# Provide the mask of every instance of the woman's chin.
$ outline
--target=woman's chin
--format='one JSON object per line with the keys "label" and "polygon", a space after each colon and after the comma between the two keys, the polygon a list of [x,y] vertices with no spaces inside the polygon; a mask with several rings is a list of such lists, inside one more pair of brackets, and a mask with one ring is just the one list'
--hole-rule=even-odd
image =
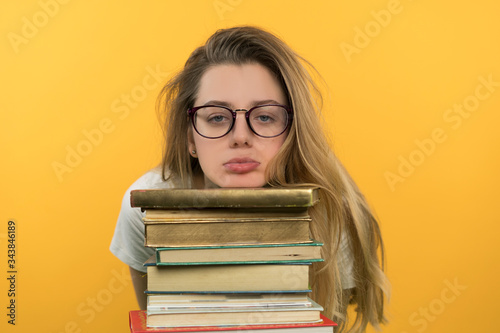
{"label": "woman's chin", "polygon": [[262,187],[268,183],[263,179],[259,179],[255,177],[250,177],[247,175],[230,175],[222,179],[218,179],[214,181],[205,177],[205,188],[215,188],[219,187],[228,188],[257,188]]}

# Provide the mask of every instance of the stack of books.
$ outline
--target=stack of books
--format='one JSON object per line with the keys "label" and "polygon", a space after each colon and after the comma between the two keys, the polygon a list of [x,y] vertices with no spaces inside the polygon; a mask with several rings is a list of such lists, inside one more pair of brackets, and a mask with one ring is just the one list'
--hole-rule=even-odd
{"label": "stack of books", "polygon": [[[309,270],[313,262],[322,261],[320,250],[322,244],[310,239],[309,226],[311,219],[307,210],[318,201],[317,188],[292,188],[230,189],[199,189],[137,190],[131,192],[131,205],[145,210],[145,246],[156,248],[155,255],[146,262],[147,272],[147,305],[145,329],[154,331],[160,328],[169,328],[172,332],[191,327],[190,331],[216,327],[228,330],[252,329],[256,330],[294,328],[322,328],[331,333],[334,323],[321,316],[322,307],[309,298]],[[140,327],[139,320],[141,313],[130,312],[131,327]]]}

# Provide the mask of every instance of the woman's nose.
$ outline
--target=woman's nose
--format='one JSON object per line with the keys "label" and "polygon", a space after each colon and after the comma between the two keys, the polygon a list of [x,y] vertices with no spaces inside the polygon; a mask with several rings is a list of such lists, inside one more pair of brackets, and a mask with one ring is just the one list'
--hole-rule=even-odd
{"label": "woman's nose", "polygon": [[232,129],[230,134],[231,138],[231,146],[247,146],[251,145],[253,133],[249,127],[245,117],[245,110],[234,110],[238,112]]}

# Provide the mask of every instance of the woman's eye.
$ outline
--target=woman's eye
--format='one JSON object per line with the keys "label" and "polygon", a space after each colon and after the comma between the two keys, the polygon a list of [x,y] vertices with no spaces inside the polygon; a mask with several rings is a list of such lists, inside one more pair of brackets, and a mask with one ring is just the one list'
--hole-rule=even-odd
{"label": "woman's eye", "polygon": [[274,122],[276,118],[271,114],[258,114],[253,117],[253,120],[260,123],[269,123]]}
{"label": "woman's eye", "polygon": [[208,122],[211,123],[218,123],[227,122],[228,120],[228,119],[225,115],[217,114],[215,115],[210,115],[207,119]]}
{"label": "woman's eye", "polygon": [[223,120],[223,116],[217,115],[215,116],[211,116],[209,119],[209,121],[219,122]]}

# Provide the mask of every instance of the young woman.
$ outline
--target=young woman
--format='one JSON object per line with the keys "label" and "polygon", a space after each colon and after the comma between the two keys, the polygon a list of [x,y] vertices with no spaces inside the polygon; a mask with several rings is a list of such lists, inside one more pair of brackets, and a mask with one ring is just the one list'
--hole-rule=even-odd
{"label": "young woman", "polygon": [[[143,263],[154,253],[153,249],[143,247],[144,229],[140,209],[130,208],[129,192],[134,189],[183,187],[194,188],[223,187],[245,187],[314,185],[320,188],[320,202],[312,210],[311,234],[313,238],[323,242],[322,254],[325,261],[311,273],[312,298],[325,308],[324,314],[340,323],[340,331],[362,332],[370,324],[376,327],[385,322],[384,299],[388,294],[388,284],[383,269],[383,245],[379,227],[365,199],[329,146],[323,132],[318,118],[320,98],[315,85],[304,66],[309,64],[274,35],[255,27],[237,27],[218,31],[192,53],[181,72],[166,84],[159,97],[159,110],[164,118],[166,143],[162,165],[144,175],[132,185],[125,195],[111,247],[111,251],[130,267],[140,306],[145,309],[145,283]],[[349,304],[355,304],[354,320],[348,320],[347,309]]]}

